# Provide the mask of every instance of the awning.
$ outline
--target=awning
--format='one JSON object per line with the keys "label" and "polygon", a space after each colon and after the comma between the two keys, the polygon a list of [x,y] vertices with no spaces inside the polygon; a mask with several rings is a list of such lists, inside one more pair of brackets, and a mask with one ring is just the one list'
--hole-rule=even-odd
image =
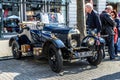
{"label": "awning", "polygon": [[118,3],[120,2],[120,0],[106,0],[107,2]]}
{"label": "awning", "polygon": [[10,19],[19,19],[19,17],[15,15],[13,15],[6,18]]}

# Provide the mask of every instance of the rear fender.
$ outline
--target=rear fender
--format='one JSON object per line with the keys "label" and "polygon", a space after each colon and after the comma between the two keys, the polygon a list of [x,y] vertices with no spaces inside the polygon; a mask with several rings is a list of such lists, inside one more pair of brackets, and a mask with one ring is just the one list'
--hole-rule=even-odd
{"label": "rear fender", "polygon": [[9,42],[9,46],[12,46],[12,42],[15,41],[19,43],[19,37],[17,36],[10,38]]}
{"label": "rear fender", "polygon": [[31,42],[26,35],[21,35],[20,37],[18,36],[12,37],[9,41],[9,46],[12,46],[12,42],[14,41],[18,42],[19,45],[26,44],[30,44]]}

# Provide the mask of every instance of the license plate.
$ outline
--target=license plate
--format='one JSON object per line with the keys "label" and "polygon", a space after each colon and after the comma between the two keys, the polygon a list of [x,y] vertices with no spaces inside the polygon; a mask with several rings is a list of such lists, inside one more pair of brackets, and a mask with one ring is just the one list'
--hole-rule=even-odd
{"label": "license plate", "polygon": [[92,51],[88,51],[86,52],[75,52],[74,54],[76,58],[85,57],[92,56]]}

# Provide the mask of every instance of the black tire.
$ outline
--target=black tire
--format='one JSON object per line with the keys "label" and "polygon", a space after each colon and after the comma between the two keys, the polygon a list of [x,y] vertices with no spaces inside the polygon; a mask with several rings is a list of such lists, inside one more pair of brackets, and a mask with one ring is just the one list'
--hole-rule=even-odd
{"label": "black tire", "polygon": [[104,60],[105,58],[105,51],[106,50],[102,49],[102,54]]}
{"label": "black tire", "polygon": [[95,47],[92,51],[94,55],[92,56],[87,58],[87,60],[91,65],[96,66],[101,63],[101,62],[103,58],[102,49],[100,48],[96,50]]}
{"label": "black tire", "polygon": [[52,70],[53,71],[57,73],[58,73],[62,70],[63,64],[63,59],[61,54],[61,50],[56,48],[54,45],[50,45],[49,49],[48,50],[48,56],[49,64]]}
{"label": "black tire", "polygon": [[18,51],[20,50],[20,44],[19,46],[18,42],[14,41],[12,43],[12,48],[11,46],[13,57],[13,58],[18,59],[20,59],[22,55],[22,52]]}

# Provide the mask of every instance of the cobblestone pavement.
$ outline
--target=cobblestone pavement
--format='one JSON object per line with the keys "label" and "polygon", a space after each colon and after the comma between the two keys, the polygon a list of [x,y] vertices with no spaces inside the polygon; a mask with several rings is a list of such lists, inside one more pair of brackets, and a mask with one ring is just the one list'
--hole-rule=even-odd
{"label": "cobblestone pavement", "polygon": [[[65,62],[64,65],[63,70],[65,70],[61,73],[60,74],[52,72],[46,60],[36,60],[32,58],[24,58],[21,60],[17,60],[13,59],[0,61],[0,80],[120,80],[120,57],[114,61],[110,61],[107,56],[98,67],[94,67],[96,66],[91,66],[86,62],[80,62],[80,61],[72,63]],[[63,72],[63,75],[59,75],[62,74]]]}

